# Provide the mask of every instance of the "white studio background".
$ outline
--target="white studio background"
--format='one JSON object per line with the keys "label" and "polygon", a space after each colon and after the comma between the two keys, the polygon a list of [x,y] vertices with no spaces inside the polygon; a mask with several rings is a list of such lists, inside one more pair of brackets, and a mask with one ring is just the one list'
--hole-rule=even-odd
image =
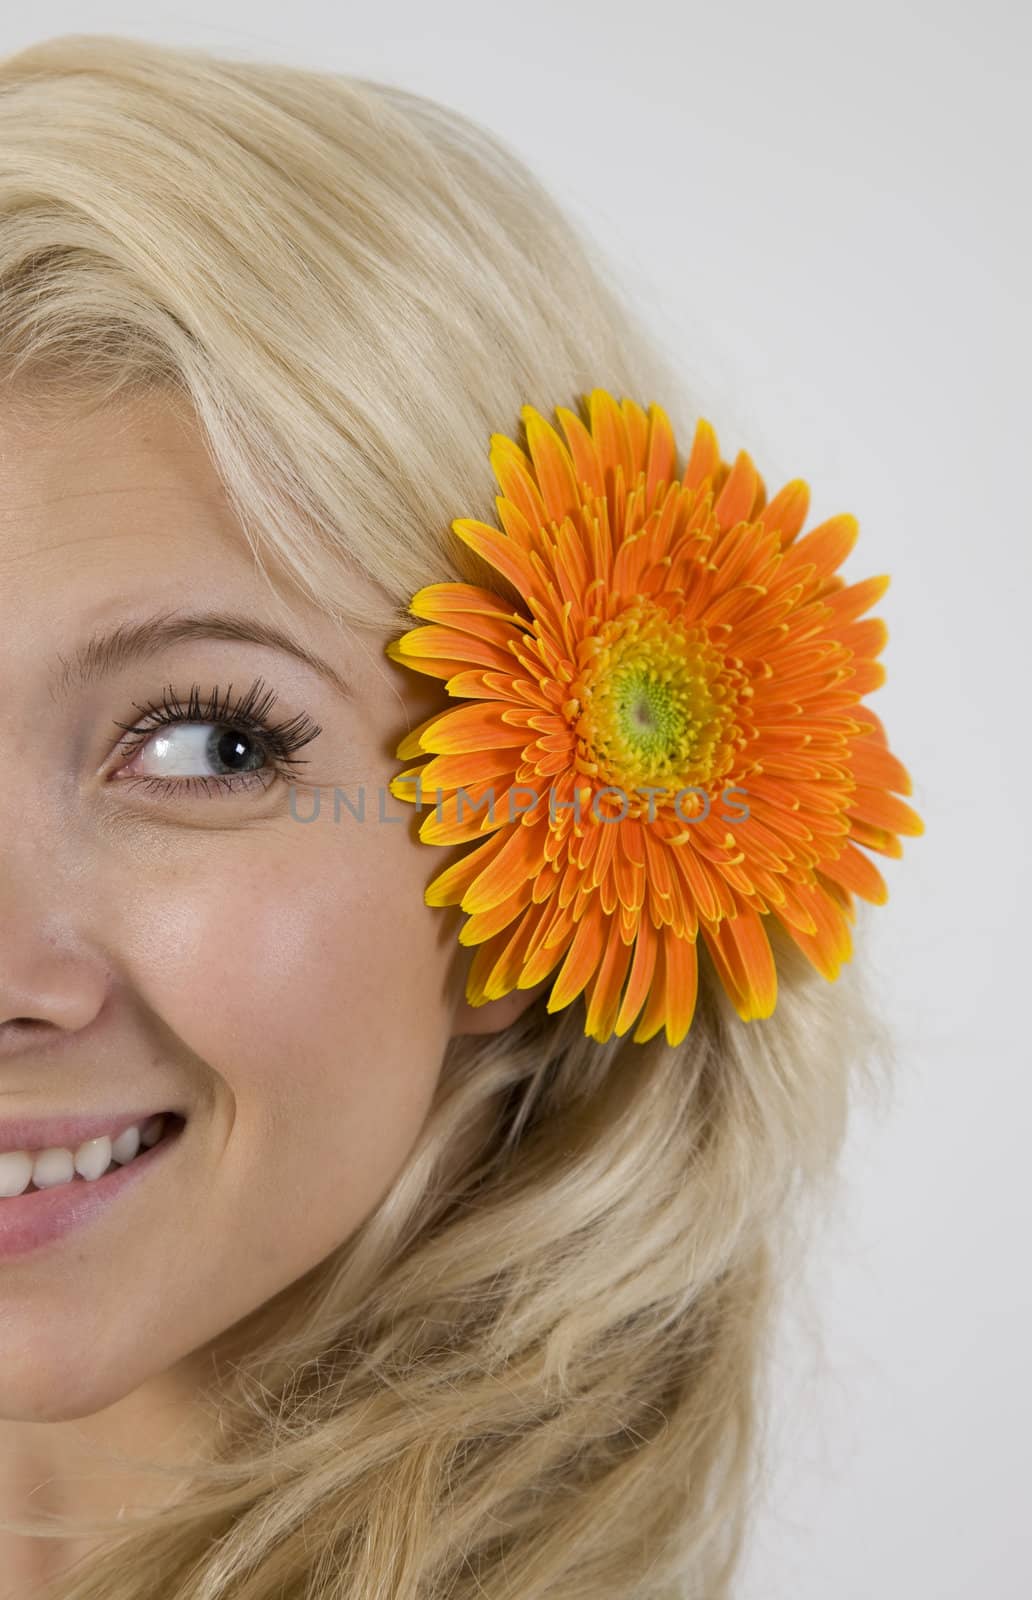
{"label": "white studio background", "polygon": [[675,353],[725,449],[749,448],[771,491],[792,475],[811,482],[811,524],[841,510],[858,515],[862,535],[845,568],[849,581],[888,571],[886,682],[873,701],[916,785],[912,800],[928,831],[883,865],[891,901],[865,919],[866,955],[898,1044],[897,1090],[888,1114],[855,1118],[841,1199],[796,1297],[801,1309],[782,1339],[772,1469],[736,1594],[743,1600],[1026,1600],[1032,1589],[1029,1223],[1030,1074],[1017,1014],[1028,994],[1030,854],[1021,798],[1029,789],[1030,322],[1028,304],[1031,21],[1015,0],[869,0],[865,5],[766,0],[527,3],[508,5],[400,0],[384,5],[226,0],[158,7],[39,0],[0,17],[0,55],[59,32],[118,33],[389,80],[457,106],[508,140],[597,239]]}

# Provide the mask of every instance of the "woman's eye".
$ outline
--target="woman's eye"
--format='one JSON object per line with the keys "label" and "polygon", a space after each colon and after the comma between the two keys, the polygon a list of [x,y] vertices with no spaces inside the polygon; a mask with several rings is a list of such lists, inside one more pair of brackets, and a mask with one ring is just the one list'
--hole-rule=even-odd
{"label": "woman's eye", "polygon": [[307,761],[297,754],[323,731],[305,712],[278,723],[269,722],[278,695],[257,678],[242,700],[216,689],[204,700],[196,682],[184,702],[170,683],[159,702],[134,706],[144,720],[135,723],[115,722],[127,737],[121,743],[123,766],[112,777],[177,797],[200,790],[206,794],[244,789],[267,789]]}
{"label": "woman's eye", "polygon": [[269,751],[259,736],[246,730],[219,723],[184,723],[157,728],[137,744],[130,760],[119,772],[119,779],[143,781],[149,786],[177,789],[199,785],[205,788],[269,787],[262,774],[269,772]]}

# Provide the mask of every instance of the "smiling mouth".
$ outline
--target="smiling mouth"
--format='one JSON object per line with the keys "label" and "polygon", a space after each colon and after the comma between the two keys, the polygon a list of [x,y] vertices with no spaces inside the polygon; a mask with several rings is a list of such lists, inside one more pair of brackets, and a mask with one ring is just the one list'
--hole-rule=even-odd
{"label": "smiling mouth", "polygon": [[177,1112],[167,1111],[150,1120],[156,1123],[160,1117],[160,1132],[146,1144],[141,1138],[137,1151],[129,1160],[117,1161],[112,1158],[105,1170],[96,1176],[88,1178],[75,1171],[69,1178],[39,1186],[33,1180],[16,1195],[11,1197],[0,1196],[0,1209],[11,1198],[19,1199],[34,1195],[85,1185],[91,1188],[101,1185],[111,1176],[135,1165],[161,1146],[171,1142],[180,1136],[185,1125],[185,1118]]}

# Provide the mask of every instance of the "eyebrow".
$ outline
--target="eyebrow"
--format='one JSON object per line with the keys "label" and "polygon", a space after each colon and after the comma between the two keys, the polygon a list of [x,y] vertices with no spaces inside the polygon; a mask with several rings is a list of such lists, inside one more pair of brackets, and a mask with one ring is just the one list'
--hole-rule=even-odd
{"label": "eyebrow", "polygon": [[167,611],[139,621],[122,623],[106,633],[99,633],[82,645],[68,661],[58,653],[61,669],[52,686],[53,698],[66,697],[70,692],[150,658],[179,643],[209,638],[263,645],[291,655],[317,673],[347,698],[354,695],[350,685],[333,666],[275,625],[242,615],[214,612],[183,615]]}

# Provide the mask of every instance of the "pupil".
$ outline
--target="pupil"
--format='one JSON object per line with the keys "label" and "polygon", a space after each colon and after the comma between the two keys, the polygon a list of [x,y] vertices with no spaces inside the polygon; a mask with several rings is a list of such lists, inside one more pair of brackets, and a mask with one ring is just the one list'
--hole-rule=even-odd
{"label": "pupil", "polygon": [[[220,733],[214,732],[209,742],[209,758],[235,771],[259,770],[263,764],[261,753],[248,734],[229,729]],[[252,755],[249,761],[247,757],[248,746],[251,746]]]}

